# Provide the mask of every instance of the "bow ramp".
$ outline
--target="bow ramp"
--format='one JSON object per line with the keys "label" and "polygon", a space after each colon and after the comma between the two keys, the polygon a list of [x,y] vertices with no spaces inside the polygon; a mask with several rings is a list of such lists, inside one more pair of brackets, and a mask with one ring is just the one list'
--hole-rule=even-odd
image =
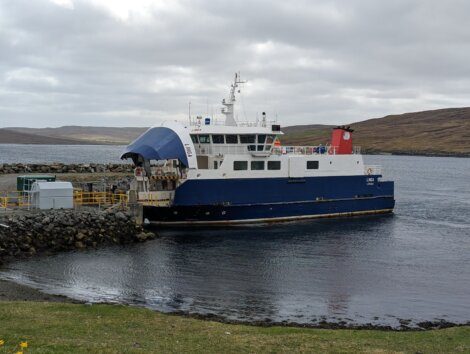
{"label": "bow ramp", "polygon": [[145,161],[156,160],[169,160],[178,159],[186,168],[192,168],[196,167],[196,161],[193,155],[194,148],[187,127],[178,124],[166,123],[159,127],[153,127],[149,129],[128,146],[125,149],[121,156],[121,159],[132,158],[135,164],[138,165]]}

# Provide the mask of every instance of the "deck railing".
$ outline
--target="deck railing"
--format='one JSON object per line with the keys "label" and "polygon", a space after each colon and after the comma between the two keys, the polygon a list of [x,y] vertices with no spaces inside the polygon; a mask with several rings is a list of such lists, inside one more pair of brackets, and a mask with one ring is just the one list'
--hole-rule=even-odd
{"label": "deck railing", "polygon": [[[329,145],[320,145],[316,146],[273,146],[270,151],[266,150],[262,151],[269,154],[270,153],[277,155],[289,154],[292,155],[309,155],[328,154],[333,155],[337,154],[338,147]],[[222,145],[205,144],[201,145],[196,145],[195,147],[197,155],[210,155],[243,154],[261,153],[261,151],[252,151],[248,149],[248,145]],[[361,146],[353,146],[353,154],[361,154]],[[252,145],[256,147],[258,145],[254,144]]]}
{"label": "deck railing", "polygon": [[[325,154],[336,155],[338,151],[338,147],[329,145],[319,145],[317,146],[280,146],[272,148],[272,153],[279,155],[283,154],[304,155],[318,155]],[[361,146],[354,146],[352,154],[361,154]]]}
{"label": "deck railing", "polygon": [[273,154],[280,155],[288,154],[289,155],[306,155],[329,154],[336,154],[336,147],[330,146],[324,146],[321,145],[317,146],[283,146],[273,147],[272,152]]}
{"label": "deck railing", "polygon": [[195,148],[197,155],[215,155],[222,154],[220,155],[233,154],[245,154],[249,153],[247,145],[233,145],[229,144],[221,145],[201,144],[200,146],[196,145]]}

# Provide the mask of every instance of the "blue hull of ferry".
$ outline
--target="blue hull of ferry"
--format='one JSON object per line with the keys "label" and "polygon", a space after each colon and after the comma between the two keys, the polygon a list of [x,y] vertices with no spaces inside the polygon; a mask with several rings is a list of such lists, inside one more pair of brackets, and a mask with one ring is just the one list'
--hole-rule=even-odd
{"label": "blue hull of ferry", "polygon": [[144,217],[151,222],[161,224],[219,224],[282,221],[308,218],[346,216],[392,212],[395,204],[394,197],[394,182],[382,182],[377,179],[381,176],[336,176],[330,177],[239,179],[189,180],[182,184],[176,191],[173,205],[168,207],[144,206]]}

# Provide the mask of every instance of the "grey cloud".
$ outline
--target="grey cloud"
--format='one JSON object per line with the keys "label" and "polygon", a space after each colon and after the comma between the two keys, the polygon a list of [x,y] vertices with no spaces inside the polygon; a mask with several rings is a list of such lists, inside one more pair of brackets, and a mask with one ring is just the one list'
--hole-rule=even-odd
{"label": "grey cloud", "polygon": [[209,101],[209,111],[219,111],[220,100],[226,95],[234,71],[240,70],[249,81],[244,90],[239,115],[253,118],[262,111],[278,116],[283,124],[344,123],[400,112],[467,105],[470,92],[470,31],[466,17],[470,10],[470,3],[463,1],[399,1],[388,2],[365,0],[342,2],[321,0],[269,1],[231,1],[187,0],[170,2],[170,8],[159,6],[147,8],[144,17],[131,13],[127,19],[116,18],[105,8],[89,0],[75,0],[73,9],[64,8],[49,1],[4,0],[0,4],[0,126],[25,125],[38,126],[74,124],[111,125],[153,125],[164,119],[186,119],[188,101],[192,102],[193,110],[205,115]]}

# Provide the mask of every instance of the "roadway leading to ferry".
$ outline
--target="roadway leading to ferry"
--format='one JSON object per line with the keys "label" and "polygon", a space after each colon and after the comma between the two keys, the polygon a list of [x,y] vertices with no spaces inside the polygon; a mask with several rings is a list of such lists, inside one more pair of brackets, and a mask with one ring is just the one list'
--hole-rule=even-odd
{"label": "roadway leading to ferry", "polygon": [[470,159],[393,156],[365,156],[368,164],[382,164],[387,177],[396,181],[397,208],[394,216],[314,221],[266,226],[243,227],[229,230],[219,229],[206,230],[162,231],[159,239],[143,244],[37,258],[15,262],[0,270],[0,276],[52,292],[82,299],[138,304],[162,311],[180,311],[203,314],[216,314],[230,319],[284,321],[314,324],[322,320],[355,324],[399,325],[398,319],[410,319],[414,322],[440,319],[460,323],[470,320],[470,222],[470,190],[468,186]]}

